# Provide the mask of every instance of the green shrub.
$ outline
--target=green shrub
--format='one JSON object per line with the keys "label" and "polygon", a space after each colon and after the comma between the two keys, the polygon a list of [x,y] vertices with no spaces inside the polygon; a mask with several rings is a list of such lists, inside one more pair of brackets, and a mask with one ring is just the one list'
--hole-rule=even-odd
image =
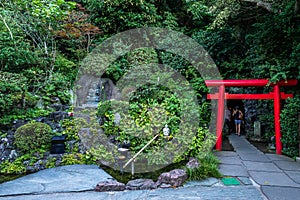
{"label": "green shrub", "polygon": [[[106,118],[102,127],[107,136],[113,135],[118,144],[130,143],[130,151],[134,153],[139,151],[153,138],[155,131],[162,135],[150,144],[136,160],[147,160],[149,164],[153,164],[158,165],[172,162],[176,163],[187,159],[191,156],[195,156],[204,151],[210,151],[215,141],[214,135],[210,134],[206,127],[201,127],[193,131],[190,124],[181,124],[181,118],[184,102],[180,100],[178,96],[162,86],[151,84],[141,87],[131,94],[128,105],[123,101],[117,101],[103,102],[99,105],[97,115]],[[163,136],[162,128],[167,123],[170,130],[170,137],[175,142],[166,142]],[[170,160],[171,157],[165,157],[163,149],[172,152],[177,151],[181,153]],[[103,158],[104,154],[101,149],[96,152],[95,149],[91,152],[95,157]],[[119,113],[121,116],[120,126],[115,124],[115,113]],[[178,149],[179,146],[186,147],[181,150]],[[194,112],[205,112],[204,109],[200,111],[196,110]],[[123,112],[128,108],[128,113]],[[188,111],[192,114],[192,110]],[[181,132],[186,134],[180,134]]]}
{"label": "green shrub", "polygon": [[51,127],[48,125],[43,123],[37,122],[32,122],[22,126],[17,129],[14,136],[15,138],[14,144],[18,150],[19,150],[24,153],[27,153],[35,151],[41,151],[48,150],[50,146],[51,134]]}
{"label": "green shrub", "polygon": [[60,164],[64,165],[68,165],[81,164],[85,164],[84,161],[83,159],[82,161],[82,154],[77,153],[73,154],[73,153],[71,154],[65,154],[62,158],[62,163]]}
{"label": "green shrub", "polygon": [[47,80],[47,84],[45,86],[41,87],[41,89],[39,94],[41,95],[44,101],[44,105],[45,104],[51,103],[51,99],[55,97],[59,98],[59,99],[62,104],[68,104],[71,97],[70,92],[69,94],[70,82],[69,78],[61,73],[55,73]]}
{"label": "green shrub", "polygon": [[13,109],[20,108],[23,106],[23,102],[27,88],[26,83],[26,78],[20,75],[15,74],[11,73],[5,72],[0,71],[0,117],[4,116],[2,115],[8,112],[12,112]]}
{"label": "green shrub", "polygon": [[48,168],[52,168],[56,167],[56,164],[57,158],[53,157],[50,157],[47,161],[45,167]]}
{"label": "green shrub", "polygon": [[29,161],[29,165],[33,166],[32,165],[38,160],[38,158],[30,154],[25,154],[17,158],[12,162],[11,162],[7,160],[1,163],[0,166],[0,173],[5,174],[19,174],[26,173],[26,168],[24,164],[24,161]]}
{"label": "green shrub", "polygon": [[71,119],[66,119],[62,121],[62,126],[64,129],[63,134],[67,136],[67,140],[69,141],[74,140],[78,140],[80,139],[78,134],[79,130],[88,126],[88,124],[86,120],[80,117],[77,118]]}
{"label": "green shrub", "polygon": [[106,147],[105,146],[100,144],[96,147],[92,147],[87,153],[87,155],[91,155],[95,157],[96,158],[100,161],[104,160],[110,162],[115,162],[114,154],[118,154],[116,153],[116,149],[113,149],[112,152],[108,151]]}
{"label": "green shrub", "polygon": [[83,164],[94,164],[96,163],[94,157],[90,155],[92,154],[86,153],[88,154],[74,153],[70,153],[72,154],[67,154],[63,155],[62,160],[62,165],[66,165]]}
{"label": "green shrub", "polygon": [[222,177],[222,175],[218,170],[218,168],[219,160],[210,152],[202,156],[198,157],[199,162],[200,164],[198,168],[192,168],[194,169],[187,168],[186,170],[188,175],[188,179],[191,180],[199,180],[204,179],[208,177],[214,177],[218,178]]}
{"label": "green shrub", "polygon": [[294,98],[290,99],[288,99],[286,104],[283,109],[281,115],[281,128],[282,136],[281,140],[283,144],[283,153],[291,157],[299,156],[299,133],[298,135],[299,123],[298,116],[300,112],[300,96],[295,96]]}
{"label": "green shrub", "polygon": [[192,139],[192,143],[189,145],[188,149],[185,153],[186,158],[190,157],[201,156],[204,152],[204,154],[212,150],[213,145],[214,145],[216,140],[216,136],[215,135],[210,133],[206,128],[199,127],[196,135],[194,135]]}
{"label": "green shrub", "polygon": [[21,174],[26,172],[26,168],[23,164],[22,160],[21,160],[18,159],[13,162],[6,161],[2,163],[1,162],[0,168],[0,172],[4,174]]}

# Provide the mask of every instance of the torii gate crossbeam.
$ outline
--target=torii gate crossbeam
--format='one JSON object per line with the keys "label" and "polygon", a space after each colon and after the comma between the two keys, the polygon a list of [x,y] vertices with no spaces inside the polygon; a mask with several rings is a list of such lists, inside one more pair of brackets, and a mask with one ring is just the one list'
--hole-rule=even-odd
{"label": "torii gate crossbeam", "polygon": [[[212,99],[218,100],[218,108],[216,130],[217,141],[216,142],[216,149],[221,151],[222,147],[222,134],[224,114],[224,99],[255,99],[259,100],[264,99],[269,99],[274,101],[274,121],[276,144],[276,154],[282,154],[282,148],[280,126],[280,100],[283,99],[292,98],[294,94],[286,94],[280,91],[280,86],[293,86],[297,85],[297,80],[279,81],[275,83],[269,83],[269,80],[265,79],[252,79],[250,80],[206,80],[205,82],[207,87],[219,87],[219,92],[215,94],[208,94],[206,99]],[[273,92],[266,94],[231,94],[225,93],[225,87],[264,87],[266,86],[269,85],[273,87]]]}

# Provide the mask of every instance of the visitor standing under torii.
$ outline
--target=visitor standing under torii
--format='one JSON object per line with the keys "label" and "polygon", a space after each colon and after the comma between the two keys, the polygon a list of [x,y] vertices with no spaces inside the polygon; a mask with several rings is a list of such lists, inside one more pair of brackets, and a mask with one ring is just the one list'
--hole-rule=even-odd
{"label": "visitor standing under torii", "polygon": [[239,137],[240,136],[241,128],[242,121],[243,117],[243,113],[242,112],[239,108],[239,106],[236,106],[234,110],[233,111],[232,115],[234,119],[236,131],[236,133]]}

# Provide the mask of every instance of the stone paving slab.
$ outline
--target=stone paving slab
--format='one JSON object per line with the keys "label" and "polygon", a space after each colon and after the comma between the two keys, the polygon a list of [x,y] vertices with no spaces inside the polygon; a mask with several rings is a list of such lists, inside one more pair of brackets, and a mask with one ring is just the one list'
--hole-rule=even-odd
{"label": "stone paving slab", "polygon": [[33,194],[42,192],[44,190],[44,186],[42,184],[36,183],[30,183],[26,181],[21,181],[21,180],[17,182],[10,182],[2,183],[0,186],[0,197],[3,196],[9,195],[28,194]]}
{"label": "stone paving slab", "polygon": [[218,157],[218,158],[220,161],[220,163],[225,164],[230,164],[241,165],[242,163],[239,157],[237,156],[231,157],[227,156],[229,157]]}
{"label": "stone paving slab", "polygon": [[183,187],[187,187],[202,186],[212,186],[220,182],[219,181],[219,180],[215,178],[207,178],[207,179],[199,181],[189,181],[183,185]]}
{"label": "stone paving slab", "polygon": [[300,171],[300,163],[294,161],[290,162],[292,161],[285,161],[279,160],[281,161],[274,161],[275,164],[280,168],[284,170],[299,171]]}
{"label": "stone paving slab", "polygon": [[266,156],[262,154],[250,153],[239,153],[240,158],[244,161],[248,161],[261,162],[271,162],[271,160],[266,157]]}
{"label": "stone paving slab", "polygon": [[298,171],[285,171],[286,174],[294,181],[299,184],[300,184],[300,172]]}
{"label": "stone paving slab", "polygon": [[264,154],[248,142],[244,136],[240,137],[232,135],[230,136],[229,137],[230,141],[232,145],[237,153],[237,154],[244,153],[249,154],[247,153],[254,154],[259,154],[263,155]]}
{"label": "stone paving slab", "polygon": [[244,136],[240,136],[240,137],[234,134],[233,134],[229,136],[230,142],[231,144],[235,144],[237,146],[241,147],[247,145],[251,145],[245,138]]}
{"label": "stone paving slab", "polygon": [[289,187],[298,187],[300,190],[300,185],[296,183],[285,174],[286,173],[280,172],[264,172],[252,171],[248,171],[253,180],[260,185],[278,186]]}
{"label": "stone paving slab", "polygon": [[[243,199],[247,200],[252,199],[263,199],[262,196],[258,190],[251,186],[236,186],[232,187],[200,187],[202,188],[196,187],[191,187],[184,191],[178,190],[178,193],[174,191],[170,194],[170,189],[161,191],[157,190],[154,191],[150,193],[152,195],[157,193],[158,194],[156,198],[150,198],[148,199],[159,200],[163,199],[165,200],[169,200],[180,199],[184,200],[193,199],[193,197],[196,199],[208,199],[206,200],[214,199],[219,200],[228,199]],[[195,192],[197,194],[194,196]],[[188,195],[188,194],[192,194],[193,195]],[[149,197],[151,197],[150,194]]]}
{"label": "stone paving slab", "polygon": [[252,150],[256,150],[256,148],[250,145],[250,144],[243,141],[244,138],[236,138],[236,141],[235,142],[231,142],[231,143],[235,148],[236,146],[236,149],[240,150],[249,149],[250,151]]}
{"label": "stone paving slab", "polygon": [[230,200],[234,199],[245,200],[264,200],[263,196],[255,187],[251,186],[244,186],[222,187],[203,187],[199,186],[197,187],[182,188],[177,188],[150,190],[133,191],[113,192],[92,192],[70,193],[60,193],[50,194],[30,195],[14,196],[6,197],[0,197],[0,200],[54,200],[64,200],[68,199],[85,200],[151,200],[172,200],[176,199],[183,200]]}
{"label": "stone paving slab", "polygon": [[243,153],[258,154],[264,154],[255,148],[252,148],[248,146],[246,146],[241,148],[239,147],[235,147],[237,154]]}
{"label": "stone paving slab", "polygon": [[236,152],[232,151],[218,151],[214,152],[214,155],[218,157],[233,157],[238,156]]}
{"label": "stone paving slab", "polygon": [[242,184],[247,185],[252,185],[252,181],[247,177],[237,177],[240,181]]}
{"label": "stone paving slab", "polygon": [[241,165],[233,165],[225,164],[221,164],[220,163],[219,168],[220,173],[226,176],[247,176],[245,177],[249,176],[248,173],[245,168]]}
{"label": "stone paving slab", "polygon": [[247,147],[242,148],[244,149],[238,149],[236,150],[237,154],[246,154],[244,153],[249,154],[253,154],[264,155],[262,152],[256,149],[247,149]]}
{"label": "stone paving slab", "polygon": [[267,196],[269,200],[296,200],[300,198],[300,188],[282,187],[263,186],[262,186],[262,192]]}
{"label": "stone paving slab", "polygon": [[260,162],[246,161],[242,161],[242,162],[245,166],[247,169],[248,170],[255,171],[276,172],[282,172],[276,165],[270,162],[271,163],[264,162]]}
{"label": "stone paving slab", "polygon": [[103,170],[96,165],[71,165],[69,166],[65,166],[49,169],[43,170],[36,173],[25,176],[12,181],[0,184],[0,196],[10,195],[27,194],[45,193],[56,192],[71,192],[75,191],[77,192],[90,190],[94,189],[99,180],[108,180],[113,178]]}
{"label": "stone paving slab", "polygon": [[265,154],[270,160],[275,161],[289,161],[293,162],[294,161],[293,159],[283,155],[273,154],[268,154],[270,153],[266,154]]}
{"label": "stone paving slab", "polygon": [[233,147],[247,169],[250,176],[250,179],[254,181],[254,185],[260,187],[264,194],[269,200],[282,199],[300,199],[300,163],[295,163],[292,159],[282,155],[272,154],[264,154],[251,145],[244,137],[238,137],[234,135],[230,135],[229,139]]}

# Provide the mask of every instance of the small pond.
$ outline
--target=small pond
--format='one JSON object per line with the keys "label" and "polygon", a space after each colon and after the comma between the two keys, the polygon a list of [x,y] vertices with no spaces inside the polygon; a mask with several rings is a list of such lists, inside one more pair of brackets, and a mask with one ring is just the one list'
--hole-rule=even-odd
{"label": "small pond", "polygon": [[139,178],[146,179],[152,179],[153,181],[157,181],[158,178],[162,173],[167,172],[168,172],[174,169],[179,169],[186,165],[187,161],[181,161],[181,162],[173,164],[171,164],[159,170],[151,172],[143,173],[137,173],[132,176],[132,174],[127,172],[125,172],[121,173],[120,171],[112,169],[112,168],[104,166],[102,166],[100,167],[104,170],[114,178],[118,181],[126,184],[129,181],[135,179],[141,179]]}

